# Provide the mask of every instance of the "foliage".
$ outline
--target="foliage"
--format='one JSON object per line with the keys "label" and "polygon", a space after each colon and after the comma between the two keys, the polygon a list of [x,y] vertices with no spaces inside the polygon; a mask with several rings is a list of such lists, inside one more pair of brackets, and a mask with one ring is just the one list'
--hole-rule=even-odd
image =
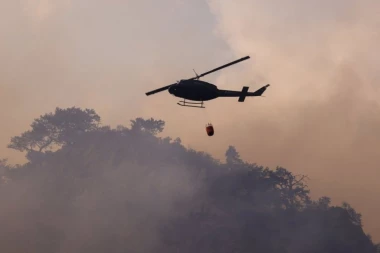
{"label": "foliage", "polygon": [[[0,212],[1,236],[0,252],[155,252],[207,252],[332,253],[338,252],[351,253],[375,253],[378,248],[364,232],[361,226],[361,215],[345,202],[342,206],[331,206],[331,200],[326,195],[314,201],[310,197],[305,175],[295,175],[284,167],[271,169],[245,162],[234,146],[229,146],[225,154],[226,163],[216,160],[209,154],[184,147],[180,138],[162,138],[155,136],[163,131],[166,122],[161,120],[137,118],[133,120],[130,128],[121,125],[114,128],[100,125],[100,117],[92,110],[82,110],[77,108],[61,109],[57,108],[54,114],[45,114],[33,122],[31,130],[13,138],[9,147],[26,152],[30,162],[21,166],[11,166],[4,160],[0,160],[0,175],[10,180],[1,184],[0,200],[5,206]],[[48,151],[48,146],[60,146],[56,151]]]}
{"label": "foliage", "polygon": [[239,154],[234,146],[229,146],[225,154],[226,158],[227,165],[228,164],[241,164],[244,162],[241,159]]}
{"label": "foliage", "polygon": [[152,118],[146,120],[142,118],[136,118],[135,120],[131,120],[131,130],[136,132],[136,131],[149,133],[153,135],[155,135],[162,132],[164,128],[165,124],[165,122],[161,120],[156,120]]}
{"label": "foliage", "polygon": [[361,218],[362,216],[361,214],[356,212],[351,206],[351,205],[346,202],[343,202],[342,205],[342,207],[346,210],[349,215],[351,220],[355,225],[362,226],[362,222]]}
{"label": "foliage", "polygon": [[304,180],[307,178],[305,175],[294,175],[289,171],[282,167],[277,167],[275,171],[267,169],[263,173],[271,180],[274,187],[278,190],[281,195],[283,202],[283,206],[287,209],[295,209],[300,210],[303,206],[305,204],[309,203],[310,199],[308,193],[309,195],[310,190],[308,190]]}
{"label": "foliage", "polygon": [[65,109],[56,108],[55,113],[47,113],[34,120],[31,126],[32,129],[25,132],[20,135],[11,138],[11,142],[8,147],[22,152],[25,151],[31,151],[42,152],[48,149],[52,149],[54,145],[59,147],[60,146],[73,142],[77,136],[85,132],[96,130],[100,122],[100,118],[93,109],[87,109],[83,110],[79,108],[73,107]]}

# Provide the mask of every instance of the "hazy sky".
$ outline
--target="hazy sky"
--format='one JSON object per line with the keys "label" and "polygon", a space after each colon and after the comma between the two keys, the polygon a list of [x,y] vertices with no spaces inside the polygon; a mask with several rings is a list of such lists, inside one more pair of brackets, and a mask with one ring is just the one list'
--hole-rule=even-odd
{"label": "hazy sky", "polygon": [[[378,47],[380,40],[380,2],[373,0],[284,0],[280,1],[246,0],[232,1],[228,0],[192,1],[168,0],[101,0],[3,0],[0,4],[0,113],[2,121],[0,128],[0,154],[14,162],[20,161],[21,154],[5,148],[11,137],[27,130],[33,119],[58,107],[80,106],[95,109],[106,125],[129,124],[129,120],[139,116],[159,118],[167,121],[165,135],[180,137],[186,145],[209,152],[222,159],[228,145],[235,145],[244,159],[272,167],[281,165],[295,172],[309,175],[313,196],[329,195],[336,204],[346,200],[363,214],[366,232],[370,232],[376,240],[380,241],[380,223],[377,215],[380,211],[378,178],[380,159],[380,105],[378,101],[380,76],[380,54]],[[245,103],[238,103],[236,98],[223,98],[206,103],[206,110],[176,106],[178,99],[165,92],[149,97],[145,97],[145,92],[194,75],[193,68],[200,73],[250,54],[251,59],[203,78],[216,84],[221,88],[239,90],[247,84],[252,91],[270,83],[264,98],[247,98]],[[208,138],[204,128],[209,121],[215,125],[215,136]]]}

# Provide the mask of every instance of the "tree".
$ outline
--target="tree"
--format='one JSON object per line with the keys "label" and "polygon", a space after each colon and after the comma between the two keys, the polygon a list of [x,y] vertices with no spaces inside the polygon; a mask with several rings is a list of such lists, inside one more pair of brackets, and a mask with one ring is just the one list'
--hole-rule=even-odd
{"label": "tree", "polygon": [[0,178],[7,172],[8,168],[7,159],[0,159]]}
{"label": "tree", "polygon": [[309,202],[307,207],[312,209],[323,210],[325,211],[329,209],[330,207],[331,202],[331,198],[326,196],[322,196],[316,201],[311,201]]}
{"label": "tree", "polygon": [[176,144],[181,144],[182,142],[182,140],[178,137],[172,142]]}
{"label": "tree", "polygon": [[240,156],[235,147],[230,145],[227,150],[225,154],[227,164],[231,165],[234,164],[242,164],[243,162]]}
{"label": "tree", "polygon": [[0,184],[9,182],[10,180],[7,176],[7,174],[11,168],[12,167],[8,164],[8,160],[6,159],[0,159]]}
{"label": "tree", "polygon": [[362,221],[361,219],[362,215],[354,210],[355,209],[351,207],[351,205],[346,202],[343,202],[342,204],[342,208],[346,210],[350,217],[352,223],[359,226],[362,226]]}
{"label": "tree", "polygon": [[376,244],[374,245],[376,246],[374,246],[376,250],[376,253],[380,253],[380,243]]}
{"label": "tree", "polygon": [[268,170],[268,169],[264,170],[263,174],[270,179],[276,188],[280,191],[282,198],[284,204],[286,209],[300,209],[304,204],[308,204],[310,201],[309,192],[311,192],[307,189],[307,185],[304,183],[304,179],[308,177],[304,175],[295,175],[291,172],[282,167],[277,167],[275,171]]}
{"label": "tree", "polygon": [[144,119],[140,117],[133,120],[131,120],[131,130],[134,131],[139,131],[155,135],[162,132],[164,128],[165,124],[165,122],[161,120],[156,120],[152,118],[148,119]]}
{"label": "tree", "polygon": [[12,137],[8,147],[22,152],[24,151],[33,152],[42,152],[53,147],[54,145],[61,146],[74,141],[79,134],[97,129],[100,122],[100,118],[93,109],[87,109],[83,110],[79,108],[74,107],[63,109],[57,107],[54,114],[50,113],[45,114],[34,120],[31,126],[32,129],[25,132],[18,136]]}
{"label": "tree", "polygon": [[7,162],[9,161],[5,158],[1,159],[0,160],[0,168],[2,169],[7,167]]}
{"label": "tree", "polygon": [[325,210],[329,208],[331,203],[331,198],[326,196],[321,197],[319,198],[317,203],[319,208],[320,208]]}

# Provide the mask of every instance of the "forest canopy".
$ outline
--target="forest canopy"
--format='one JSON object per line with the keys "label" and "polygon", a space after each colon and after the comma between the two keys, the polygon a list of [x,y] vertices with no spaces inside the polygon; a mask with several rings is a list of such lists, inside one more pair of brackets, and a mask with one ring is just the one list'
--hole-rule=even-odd
{"label": "forest canopy", "polygon": [[6,159],[0,160],[1,187],[0,199],[4,207],[1,211],[0,252],[95,252],[205,252],[334,253],[375,253],[379,247],[363,232],[361,214],[347,203],[332,207],[330,197],[324,196],[315,200],[311,199],[305,175],[295,175],[289,170],[280,166],[272,169],[243,161],[235,146],[226,147],[225,161],[220,161],[205,153],[182,146],[180,138],[158,137],[165,127],[164,120],[138,118],[131,120],[130,126],[119,125],[115,128],[102,125],[100,116],[94,110],[72,107],[67,109],[56,108],[55,113],[47,113],[32,121],[29,130],[11,138],[8,148],[24,152],[28,162],[22,165],[9,165]]}

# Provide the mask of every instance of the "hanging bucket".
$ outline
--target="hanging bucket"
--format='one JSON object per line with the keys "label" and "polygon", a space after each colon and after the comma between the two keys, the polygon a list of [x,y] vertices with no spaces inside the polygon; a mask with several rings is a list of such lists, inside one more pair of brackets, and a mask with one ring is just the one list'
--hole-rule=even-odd
{"label": "hanging bucket", "polygon": [[210,124],[209,123],[206,127],[206,131],[208,136],[213,136],[214,134],[214,129],[212,125]]}

